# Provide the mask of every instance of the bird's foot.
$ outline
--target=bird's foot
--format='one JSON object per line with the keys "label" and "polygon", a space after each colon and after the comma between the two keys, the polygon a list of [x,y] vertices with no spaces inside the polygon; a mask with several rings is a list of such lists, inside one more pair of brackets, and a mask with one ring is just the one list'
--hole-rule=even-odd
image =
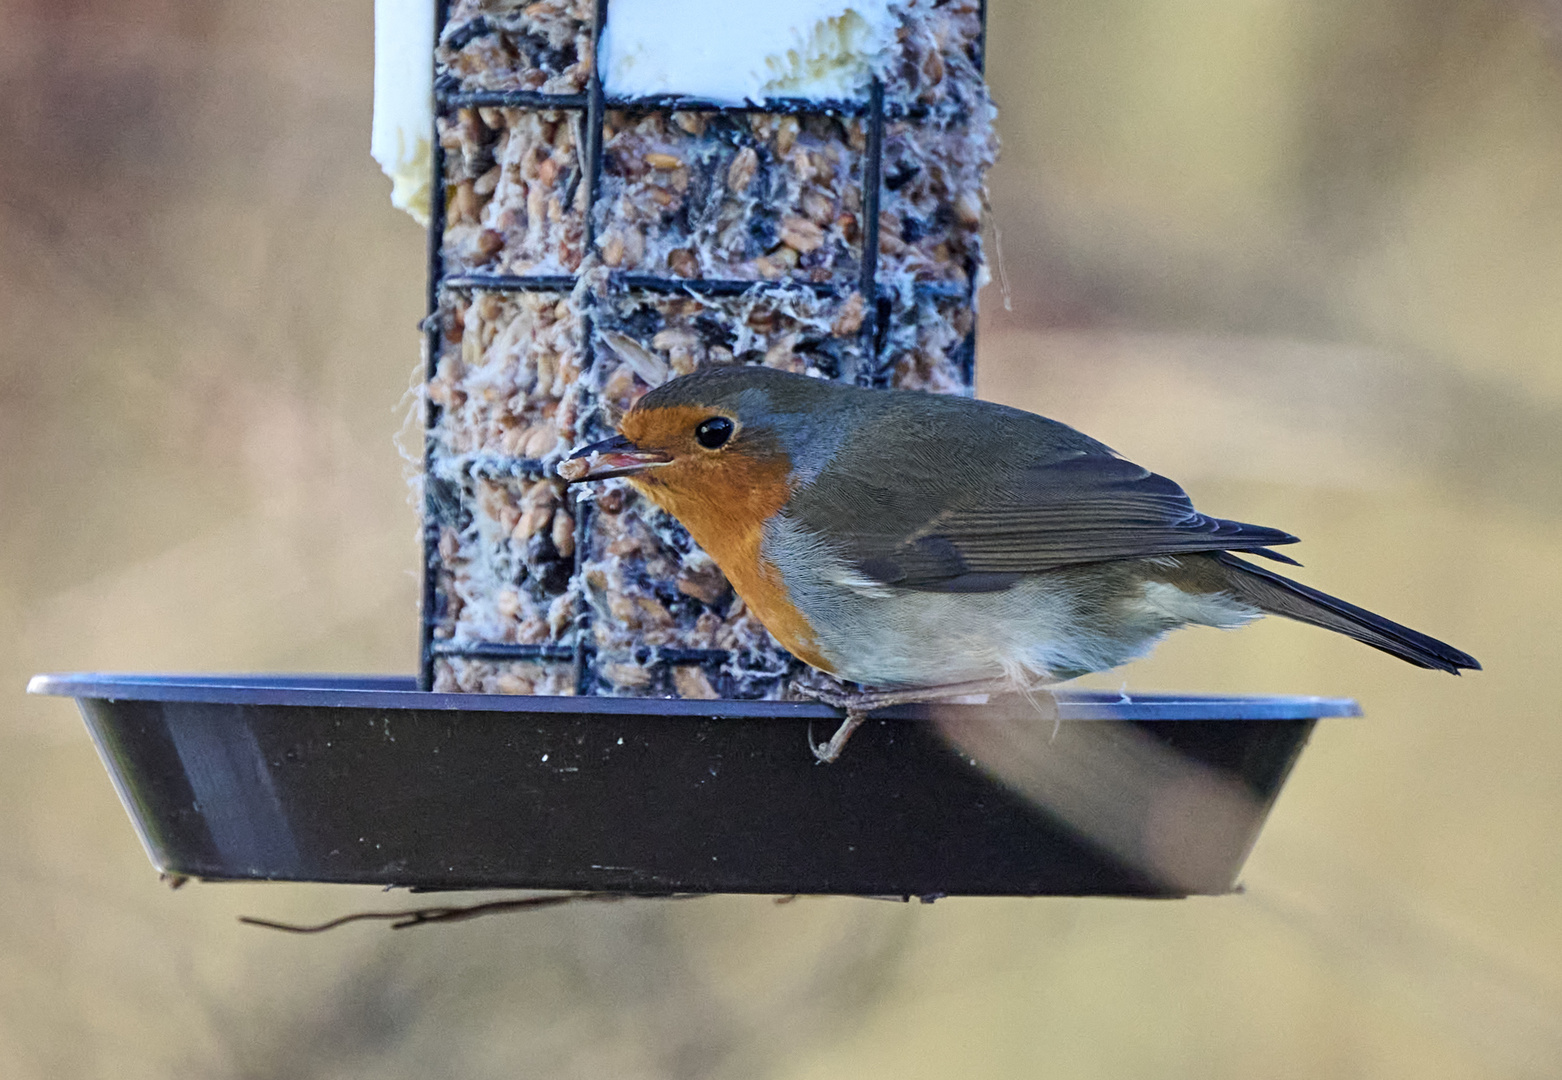
{"label": "bird's foot", "polygon": [[867,711],[848,707],[845,718],[827,742],[814,742],[811,729],[808,736],[810,750],[818,762],[828,764],[834,763],[842,753],[849,738],[867,718]]}
{"label": "bird's foot", "polygon": [[871,712],[898,705],[950,700],[956,698],[1013,692],[1015,687],[1011,680],[995,679],[899,690],[850,690],[840,682],[828,686],[795,680],[790,686],[794,693],[846,711],[846,717],[828,741],[815,744],[810,733],[809,745],[817,761],[832,764],[839,758],[852,734],[861,726]]}

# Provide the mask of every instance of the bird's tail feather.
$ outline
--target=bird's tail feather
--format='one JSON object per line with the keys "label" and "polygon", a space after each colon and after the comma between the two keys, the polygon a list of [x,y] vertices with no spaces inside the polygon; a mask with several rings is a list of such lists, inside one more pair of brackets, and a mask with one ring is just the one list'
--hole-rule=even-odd
{"label": "bird's tail feather", "polygon": [[1227,588],[1238,599],[1266,612],[1336,631],[1420,667],[1458,674],[1461,669],[1479,670],[1481,666],[1475,658],[1443,642],[1354,605],[1222,552],[1214,558],[1226,568]]}

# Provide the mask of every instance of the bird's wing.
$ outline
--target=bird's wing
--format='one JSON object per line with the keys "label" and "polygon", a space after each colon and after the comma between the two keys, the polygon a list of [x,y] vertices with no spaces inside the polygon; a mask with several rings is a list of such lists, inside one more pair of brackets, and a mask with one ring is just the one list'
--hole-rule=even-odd
{"label": "bird's wing", "polygon": [[877,582],[921,590],[976,591],[1008,587],[1017,576],[1075,564],[1221,550],[1246,551],[1288,562],[1286,557],[1263,549],[1297,540],[1279,530],[1210,517],[1196,511],[1186,493],[1172,481],[1121,458],[1099,444],[1088,442],[1015,461],[1003,454],[983,463],[966,457],[961,467],[942,454],[919,454],[892,477],[834,476],[828,499],[800,491],[790,508],[808,523],[825,524],[857,571]]}

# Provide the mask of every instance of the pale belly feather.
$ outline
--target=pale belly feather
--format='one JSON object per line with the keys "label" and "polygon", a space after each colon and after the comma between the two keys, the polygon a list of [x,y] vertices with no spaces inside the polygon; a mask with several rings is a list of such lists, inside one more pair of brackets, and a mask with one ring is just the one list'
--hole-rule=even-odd
{"label": "pale belly feather", "polygon": [[820,651],[842,678],[878,687],[917,687],[1006,678],[1017,684],[1071,678],[1088,672],[1106,670],[1146,654],[1167,631],[1191,623],[1234,628],[1256,618],[1259,612],[1222,594],[1189,594],[1167,583],[1147,579],[1133,561],[1064,568],[1027,576],[1005,591],[952,593],[893,588],[865,578],[846,565],[823,540],[781,517],[768,526],[762,553],[782,571],[792,602],[812,624]]}

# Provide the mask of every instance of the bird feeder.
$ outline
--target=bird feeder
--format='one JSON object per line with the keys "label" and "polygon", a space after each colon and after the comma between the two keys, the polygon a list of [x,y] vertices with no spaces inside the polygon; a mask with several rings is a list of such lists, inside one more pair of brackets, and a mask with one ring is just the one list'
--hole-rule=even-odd
{"label": "bird feeder", "polygon": [[[994,115],[982,77],[985,8],[975,0],[855,3],[806,0],[766,5],[746,36],[691,21],[706,5],[625,0],[454,0],[436,5],[430,167],[423,596],[416,678],[40,675],[31,691],[74,696],[154,864],[164,873],[199,878],[354,882],[436,889],[515,887],[647,893],[751,892],[880,895],[1179,895],[1227,892],[1315,720],[1357,712],[1348,700],[1063,693],[1047,718],[1026,701],[903,707],[875,714],[835,765],[813,760],[809,727],[839,722],[836,709],[786,698],[801,665],[773,641],[677,523],[625,489],[565,492],[554,468],[575,446],[610,435],[615,418],[651,385],[709,363],[759,363],[862,385],[973,393],[976,294],[985,278],[979,227]],[[415,208],[426,186],[415,169],[397,177],[397,199]]]}

